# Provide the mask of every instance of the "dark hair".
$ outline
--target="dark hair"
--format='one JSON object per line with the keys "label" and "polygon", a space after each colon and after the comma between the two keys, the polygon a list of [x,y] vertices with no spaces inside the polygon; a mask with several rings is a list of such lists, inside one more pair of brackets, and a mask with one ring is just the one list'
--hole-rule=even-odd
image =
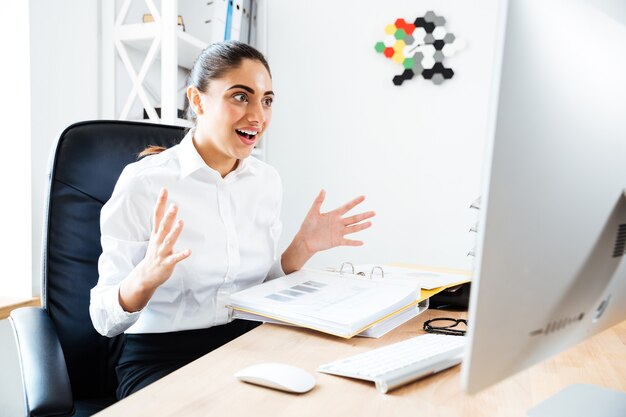
{"label": "dark hair", "polygon": [[[214,43],[205,48],[196,59],[192,68],[188,76],[187,85],[196,87],[200,92],[205,93],[208,91],[209,83],[213,80],[223,77],[227,72],[240,66],[245,59],[250,59],[260,62],[267,70],[271,78],[271,73],[269,65],[262,53],[253,47],[240,41],[229,40],[221,42]],[[166,149],[158,146],[150,146],[138,155],[139,158],[158,153]],[[196,120],[196,116],[186,97],[185,100],[185,111],[187,119],[195,124]]]}

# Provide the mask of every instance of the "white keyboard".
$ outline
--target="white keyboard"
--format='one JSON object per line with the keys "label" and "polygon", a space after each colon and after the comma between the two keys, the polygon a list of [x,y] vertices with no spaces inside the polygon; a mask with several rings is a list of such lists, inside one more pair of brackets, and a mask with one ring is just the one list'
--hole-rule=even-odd
{"label": "white keyboard", "polygon": [[433,334],[425,334],[343,359],[322,365],[316,370],[320,372],[366,380],[373,381],[378,391],[383,394],[391,390],[408,383],[458,364],[462,361],[466,338],[462,336],[453,336]]}

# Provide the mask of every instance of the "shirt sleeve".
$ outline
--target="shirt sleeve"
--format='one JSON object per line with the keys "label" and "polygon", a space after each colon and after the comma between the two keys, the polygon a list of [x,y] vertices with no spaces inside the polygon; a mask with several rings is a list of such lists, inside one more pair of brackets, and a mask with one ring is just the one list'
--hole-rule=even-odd
{"label": "shirt sleeve", "polygon": [[282,195],[282,182],[277,171],[273,170],[274,176],[274,189],[276,194],[275,215],[274,220],[270,229],[270,233],[273,245],[273,263],[264,281],[268,281],[285,275],[282,266],[281,260],[282,254],[279,247],[280,239],[283,227],[281,219]]}
{"label": "shirt sleeve", "polygon": [[137,321],[141,312],[130,313],[123,310],[119,302],[119,289],[122,282],[145,256],[151,231],[151,218],[156,198],[153,188],[148,186],[144,177],[133,175],[127,167],[122,173],[109,200],[102,208],[100,218],[102,253],[98,261],[99,279],[97,284],[91,291],[89,312],[95,329],[104,336],[113,337],[125,331]]}
{"label": "shirt sleeve", "polygon": [[265,280],[266,281],[267,281],[280,277],[285,276],[285,274],[282,268],[281,257],[282,256],[278,256],[274,261],[269,271]]}

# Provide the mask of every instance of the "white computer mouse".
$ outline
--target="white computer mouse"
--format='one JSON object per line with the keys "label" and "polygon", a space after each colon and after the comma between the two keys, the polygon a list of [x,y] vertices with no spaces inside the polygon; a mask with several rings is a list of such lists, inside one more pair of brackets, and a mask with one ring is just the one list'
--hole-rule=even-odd
{"label": "white computer mouse", "polygon": [[304,393],[310,391],[316,384],[315,379],[311,373],[299,367],[281,363],[260,363],[244,368],[233,375],[242,381],[288,392],[299,393]]}

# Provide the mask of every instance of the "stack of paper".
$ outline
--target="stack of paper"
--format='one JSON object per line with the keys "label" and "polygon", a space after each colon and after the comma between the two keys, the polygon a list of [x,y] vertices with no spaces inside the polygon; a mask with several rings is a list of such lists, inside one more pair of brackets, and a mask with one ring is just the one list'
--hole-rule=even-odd
{"label": "stack of paper", "polygon": [[[418,314],[422,311],[418,305],[420,297],[420,286],[414,282],[382,279],[369,279],[352,275],[341,275],[330,272],[304,269],[294,273],[233,294],[230,298],[230,306],[234,311],[234,317],[265,321],[279,322],[313,329],[342,337],[349,338],[360,333],[366,336],[377,337]],[[368,335],[367,329],[371,329]]]}

